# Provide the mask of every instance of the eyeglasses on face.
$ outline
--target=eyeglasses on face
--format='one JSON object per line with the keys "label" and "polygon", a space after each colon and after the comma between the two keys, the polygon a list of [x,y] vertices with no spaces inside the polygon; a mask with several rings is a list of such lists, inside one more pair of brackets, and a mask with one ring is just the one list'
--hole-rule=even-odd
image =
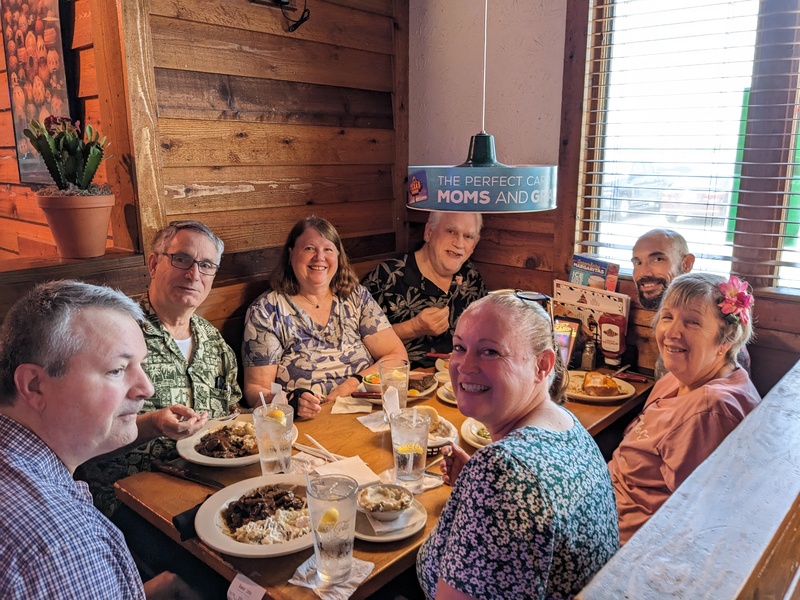
{"label": "eyeglasses on face", "polygon": [[197,263],[199,273],[204,275],[213,276],[219,271],[219,265],[207,260],[196,260],[189,256],[181,253],[172,254],[166,253],[159,253],[170,258],[170,263],[172,266],[181,270],[189,270]]}

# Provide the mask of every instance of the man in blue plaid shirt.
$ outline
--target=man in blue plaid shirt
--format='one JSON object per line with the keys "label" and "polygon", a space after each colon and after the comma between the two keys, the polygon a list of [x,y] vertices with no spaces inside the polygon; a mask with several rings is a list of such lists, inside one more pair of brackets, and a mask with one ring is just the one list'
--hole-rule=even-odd
{"label": "man in blue plaid shirt", "polygon": [[0,329],[0,529],[0,599],[62,598],[98,598],[195,597],[182,580],[166,572],[143,584],[121,533],[93,505],[87,485],[71,478],[76,468],[86,460],[132,443],[137,437],[136,416],[145,399],[152,395],[153,387],[142,368],[147,352],[140,326],[144,317],[138,305],[117,291],[74,281],[41,283],[13,305]]}

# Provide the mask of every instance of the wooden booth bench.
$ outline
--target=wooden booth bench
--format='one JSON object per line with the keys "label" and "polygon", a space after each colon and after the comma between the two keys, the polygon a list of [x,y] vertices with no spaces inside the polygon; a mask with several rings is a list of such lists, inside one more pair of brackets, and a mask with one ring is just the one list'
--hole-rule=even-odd
{"label": "wooden booth bench", "polygon": [[800,366],[799,362],[786,374],[757,407],[592,580],[578,596],[580,600],[621,599],[649,600],[654,599],[772,599],[795,600],[800,598],[800,404]]}

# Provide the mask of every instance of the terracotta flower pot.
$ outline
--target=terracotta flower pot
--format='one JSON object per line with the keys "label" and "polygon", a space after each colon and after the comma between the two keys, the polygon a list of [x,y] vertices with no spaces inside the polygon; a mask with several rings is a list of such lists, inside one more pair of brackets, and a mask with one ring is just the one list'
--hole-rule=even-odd
{"label": "terracotta flower pot", "polygon": [[87,258],[101,256],[105,253],[111,211],[115,203],[115,198],[113,194],[89,196],[37,196],[37,204],[43,210],[60,256],[64,258]]}

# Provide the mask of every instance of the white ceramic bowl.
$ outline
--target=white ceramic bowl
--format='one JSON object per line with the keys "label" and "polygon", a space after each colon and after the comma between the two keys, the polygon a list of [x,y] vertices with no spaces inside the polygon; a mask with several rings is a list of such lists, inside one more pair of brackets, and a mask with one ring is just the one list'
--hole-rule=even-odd
{"label": "white ceramic bowl", "polygon": [[449,383],[451,379],[449,372],[440,371],[435,373],[435,377],[440,386]]}
{"label": "white ceramic bowl", "polygon": [[[362,382],[362,384],[366,390],[366,391],[370,392],[374,392],[381,393],[381,388],[380,383],[371,383],[367,381],[366,377]],[[379,382],[379,378],[376,373],[375,380]]]}
{"label": "white ceramic bowl", "polygon": [[380,521],[389,521],[396,520],[413,502],[413,496],[411,492],[401,486],[392,484],[375,484],[359,491],[357,499],[359,506],[372,517]]}

